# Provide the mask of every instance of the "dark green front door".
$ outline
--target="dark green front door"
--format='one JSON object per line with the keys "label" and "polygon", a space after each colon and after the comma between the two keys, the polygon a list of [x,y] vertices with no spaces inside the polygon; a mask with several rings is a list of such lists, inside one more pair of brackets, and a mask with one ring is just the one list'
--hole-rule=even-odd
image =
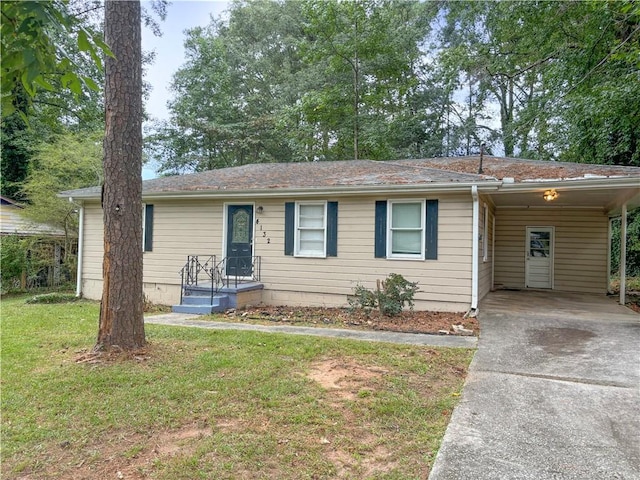
{"label": "dark green front door", "polygon": [[230,276],[247,277],[252,276],[252,258],[253,254],[252,250],[253,236],[253,205],[229,205],[227,213],[227,242],[226,253],[227,259],[226,274]]}

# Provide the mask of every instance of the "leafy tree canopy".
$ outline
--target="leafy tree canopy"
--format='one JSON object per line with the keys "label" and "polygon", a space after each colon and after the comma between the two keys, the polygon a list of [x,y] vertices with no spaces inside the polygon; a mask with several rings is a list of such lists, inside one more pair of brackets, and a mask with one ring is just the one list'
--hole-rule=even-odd
{"label": "leafy tree canopy", "polygon": [[[156,133],[148,138],[153,156],[160,160],[161,170],[170,173],[208,169],[257,162],[331,160],[354,158],[392,158],[397,155],[396,144],[420,143],[424,140],[417,127],[427,114],[418,76],[423,63],[420,43],[427,33],[435,10],[428,4],[416,1],[398,2],[375,0],[359,0],[354,2],[285,0],[281,2],[252,1],[234,2],[227,21],[213,20],[208,27],[187,31],[185,65],[175,73],[173,83],[174,98],[170,103],[171,121],[157,125]],[[416,107],[413,112],[408,111],[408,104]]]}
{"label": "leafy tree canopy", "polygon": [[65,51],[64,44],[58,43],[57,39],[70,37],[76,42],[78,50],[89,56],[98,68],[102,67],[101,53],[112,55],[107,45],[103,42],[101,34],[87,27],[68,11],[68,1],[60,0],[52,0],[47,2],[31,1],[3,1],[0,5],[2,17],[1,31],[2,81],[2,116],[8,116],[17,110],[23,114],[27,113],[23,103],[17,102],[16,91],[23,88],[30,103],[39,89],[50,91],[58,90],[56,84],[76,95],[81,95],[84,89],[99,90],[98,85],[91,76],[83,74],[81,66],[74,57]]}
{"label": "leafy tree canopy", "polygon": [[102,131],[89,134],[67,133],[57,136],[54,140],[37,145],[29,173],[23,187],[24,196],[32,202],[24,209],[24,214],[35,221],[52,224],[67,231],[70,235],[74,235],[77,229],[77,218],[74,214],[78,206],[65,199],[59,198],[55,195],[61,191],[98,185],[102,183]]}
{"label": "leafy tree canopy", "polygon": [[640,165],[640,5],[633,1],[455,1],[435,2],[368,0],[345,2],[330,0],[278,1],[245,0],[233,2],[225,20],[213,20],[207,27],[189,30],[185,44],[188,58],[174,76],[170,121],[158,124],[148,144],[165,173],[210,169],[253,162],[333,160],[359,158],[382,159],[477,153],[482,142],[489,152],[538,159]]}

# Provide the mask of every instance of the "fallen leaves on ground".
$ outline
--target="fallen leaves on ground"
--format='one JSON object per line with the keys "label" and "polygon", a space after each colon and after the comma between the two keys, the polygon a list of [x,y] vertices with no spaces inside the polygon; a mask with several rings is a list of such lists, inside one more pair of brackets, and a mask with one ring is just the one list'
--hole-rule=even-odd
{"label": "fallen leaves on ground", "polygon": [[385,316],[374,310],[368,314],[362,310],[352,310],[345,308],[310,307],[266,306],[248,308],[244,310],[231,310],[224,315],[227,320],[251,323],[278,323],[283,324],[368,330],[389,331],[411,333],[446,334],[458,335],[463,334],[458,330],[454,330],[453,325],[462,325],[465,329],[470,330],[477,336],[479,332],[479,325],[476,318],[465,317],[463,313],[449,312],[417,311],[404,310],[400,315],[392,317]]}

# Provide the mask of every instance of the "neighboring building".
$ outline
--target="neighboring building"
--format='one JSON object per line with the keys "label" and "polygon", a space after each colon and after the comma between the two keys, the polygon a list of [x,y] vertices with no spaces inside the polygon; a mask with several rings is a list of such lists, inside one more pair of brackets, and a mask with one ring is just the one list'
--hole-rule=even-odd
{"label": "neighboring building", "polygon": [[38,267],[34,267],[37,271],[27,272],[26,265],[21,278],[15,282],[23,288],[58,285],[62,279],[61,274],[62,261],[64,254],[65,234],[63,230],[44,223],[35,222],[24,217],[22,213],[23,207],[18,203],[6,197],[0,196],[0,236],[4,237],[13,235],[22,239],[29,238],[33,239],[28,256],[35,256],[36,250],[40,259],[43,260]]}
{"label": "neighboring building", "polygon": [[[344,306],[357,283],[369,288],[392,272],[419,283],[415,308],[445,311],[464,311],[477,308],[479,300],[493,288],[529,288],[606,294],[610,259],[610,219],[640,205],[640,168],[485,157],[479,174],[480,157],[389,161],[356,161],[250,165],[144,181],[142,198],[145,203],[144,292],[152,302],[174,305],[182,300],[181,283],[190,283],[202,267],[218,281],[231,279],[230,292],[236,279],[245,280],[248,294],[236,298],[231,304],[311,305]],[[83,204],[79,287],[87,298],[100,298],[102,290],[103,223],[99,187],[61,193]],[[190,265],[180,277],[189,257]]]}
{"label": "neighboring building", "polygon": [[18,203],[4,196],[0,196],[0,235],[12,235],[16,234],[21,237],[45,236],[54,237],[64,237],[65,234],[63,230],[44,223],[34,222],[23,216],[22,211],[24,207]]}

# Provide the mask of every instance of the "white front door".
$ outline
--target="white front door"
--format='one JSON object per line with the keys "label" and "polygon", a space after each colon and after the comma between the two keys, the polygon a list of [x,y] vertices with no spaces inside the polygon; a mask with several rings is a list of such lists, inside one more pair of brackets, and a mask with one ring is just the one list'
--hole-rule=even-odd
{"label": "white front door", "polygon": [[527,227],[526,253],[525,264],[525,286],[528,288],[553,289],[553,257],[554,227]]}

